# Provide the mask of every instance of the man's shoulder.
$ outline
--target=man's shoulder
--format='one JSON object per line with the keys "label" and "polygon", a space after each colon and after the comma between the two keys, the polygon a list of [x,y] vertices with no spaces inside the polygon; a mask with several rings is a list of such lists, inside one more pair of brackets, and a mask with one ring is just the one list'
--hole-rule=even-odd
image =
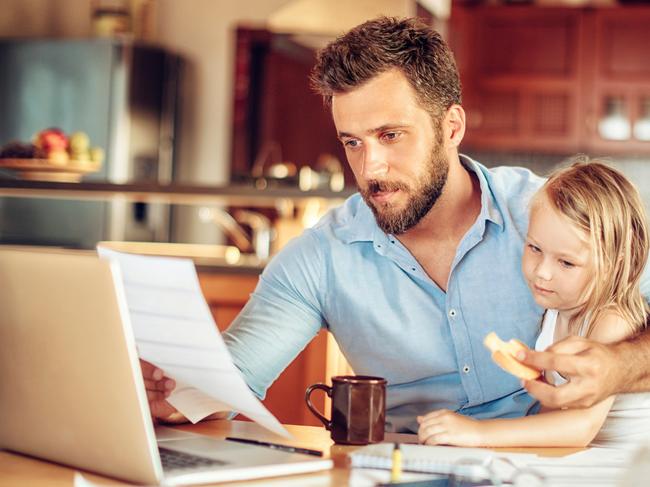
{"label": "man's shoulder", "polygon": [[546,179],[536,174],[528,168],[513,166],[500,166],[487,169],[483,167],[483,171],[494,194],[507,199],[525,198],[527,199],[543,185]]}
{"label": "man's shoulder", "polygon": [[[265,268],[264,274],[268,279],[272,276],[287,276],[294,280],[299,276],[305,277],[310,275],[312,279],[316,280],[326,262],[335,262],[340,265],[347,261],[347,257],[351,248],[349,243],[363,239],[364,234],[362,222],[367,221],[367,216],[363,215],[364,209],[372,214],[359,195],[355,194],[349,197],[344,203],[330,210],[313,226],[305,229],[302,233],[288,242],[271,260]],[[340,258],[332,258],[332,254],[336,254]]]}
{"label": "man's shoulder", "polygon": [[303,252],[313,253],[315,246],[321,248],[331,248],[335,242],[345,244],[356,240],[363,239],[366,234],[371,234],[372,228],[372,214],[359,194],[355,193],[349,197],[340,205],[329,210],[312,226],[304,230],[302,234],[291,240],[283,249],[281,253],[287,253],[288,248],[290,253]]}
{"label": "man's shoulder", "polygon": [[348,243],[359,240],[371,240],[376,227],[376,223],[371,211],[359,193],[355,193],[349,197],[340,205],[330,210],[312,227],[312,231],[321,238],[338,240],[344,243]]}
{"label": "man's shoulder", "polygon": [[539,176],[527,168],[510,166],[501,166],[488,169],[483,168],[484,173],[493,197],[503,216],[507,219],[506,215],[515,222],[517,226],[523,229],[527,226],[529,207],[529,203],[534,194],[540,189],[545,182],[545,178]]}
{"label": "man's shoulder", "polygon": [[480,176],[482,190],[489,192],[488,198],[496,207],[504,221],[514,223],[514,228],[519,232],[524,232],[528,223],[528,217],[529,203],[532,197],[544,183],[545,179],[539,176],[529,169],[516,166],[500,166],[488,168],[466,156],[462,156],[464,163]]}

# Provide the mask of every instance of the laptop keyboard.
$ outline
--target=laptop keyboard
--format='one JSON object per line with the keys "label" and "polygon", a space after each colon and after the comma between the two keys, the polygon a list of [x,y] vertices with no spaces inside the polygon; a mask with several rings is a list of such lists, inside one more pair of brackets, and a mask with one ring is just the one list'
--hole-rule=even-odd
{"label": "laptop keyboard", "polygon": [[224,465],[226,462],[218,460],[185,453],[160,447],[159,448],[160,456],[162,464],[164,470],[181,470],[198,469],[215,466]]}

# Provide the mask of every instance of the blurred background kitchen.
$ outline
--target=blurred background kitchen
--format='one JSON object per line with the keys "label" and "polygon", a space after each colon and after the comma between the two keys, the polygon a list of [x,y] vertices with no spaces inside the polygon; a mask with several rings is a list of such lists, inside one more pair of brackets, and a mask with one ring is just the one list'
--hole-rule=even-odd
{"label": "blurred background kitchen", "polygon": [[[67,134],[80,131],[104,151],[103,164],[93,170],[62,165],[37,171],[17,153],[0,160],[0,244],[90,251],[98,241],[113,241],[117,249],[190,256],[197,262],[201,283],[220,328],[225,328],[244,304],[268,258],[288,240],[354,191],[354,183],[329,116],[319,97],[310,91],[307,78],[317,49],[339,34],[375,15],[418,16],[441,31],[454,49],[461,73],[468,129],[461,150],[487,165],[523,165],[543,174],[577,152],[608,159],[636,183],[650,207],[650,65],[646,51],[650,41],[650,9],[639,2],[598,0],[238,0],[3,0],[0,28],[0,145],[30,142],[34,134],[54,126]],[[324,334],[311,344],[273,387],[266,402],[283,422],[315,424],[299,399],[306,385],[347,369],[331,339]]]}

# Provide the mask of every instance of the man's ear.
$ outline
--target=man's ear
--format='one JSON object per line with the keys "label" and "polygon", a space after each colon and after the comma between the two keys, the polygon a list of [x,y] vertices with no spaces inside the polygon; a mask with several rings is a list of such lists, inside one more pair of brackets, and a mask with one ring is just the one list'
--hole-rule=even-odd
{"label": "man's ear", "polygon": [[448,142],[449,147],[457,148],[460,144],[464,136],[466,127],[465,114],[463,107],[457,104],[454,104],[448,109],[443,122],[446,141]]}

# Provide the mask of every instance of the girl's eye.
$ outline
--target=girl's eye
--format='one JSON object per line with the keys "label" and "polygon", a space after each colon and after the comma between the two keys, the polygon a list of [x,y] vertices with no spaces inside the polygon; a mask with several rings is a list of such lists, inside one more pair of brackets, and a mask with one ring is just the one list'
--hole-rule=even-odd
{"label": "girl's eye", "polygon": [[541,249],[538,247],[532,244],[528,244],[528,248],[534,253],[541,253]]}
{"label": "girl's eye", "polygon": [[572,268],[576,265],[568,261],[564,260],[560,260],[560,263],[563,267],[568,268]]}

